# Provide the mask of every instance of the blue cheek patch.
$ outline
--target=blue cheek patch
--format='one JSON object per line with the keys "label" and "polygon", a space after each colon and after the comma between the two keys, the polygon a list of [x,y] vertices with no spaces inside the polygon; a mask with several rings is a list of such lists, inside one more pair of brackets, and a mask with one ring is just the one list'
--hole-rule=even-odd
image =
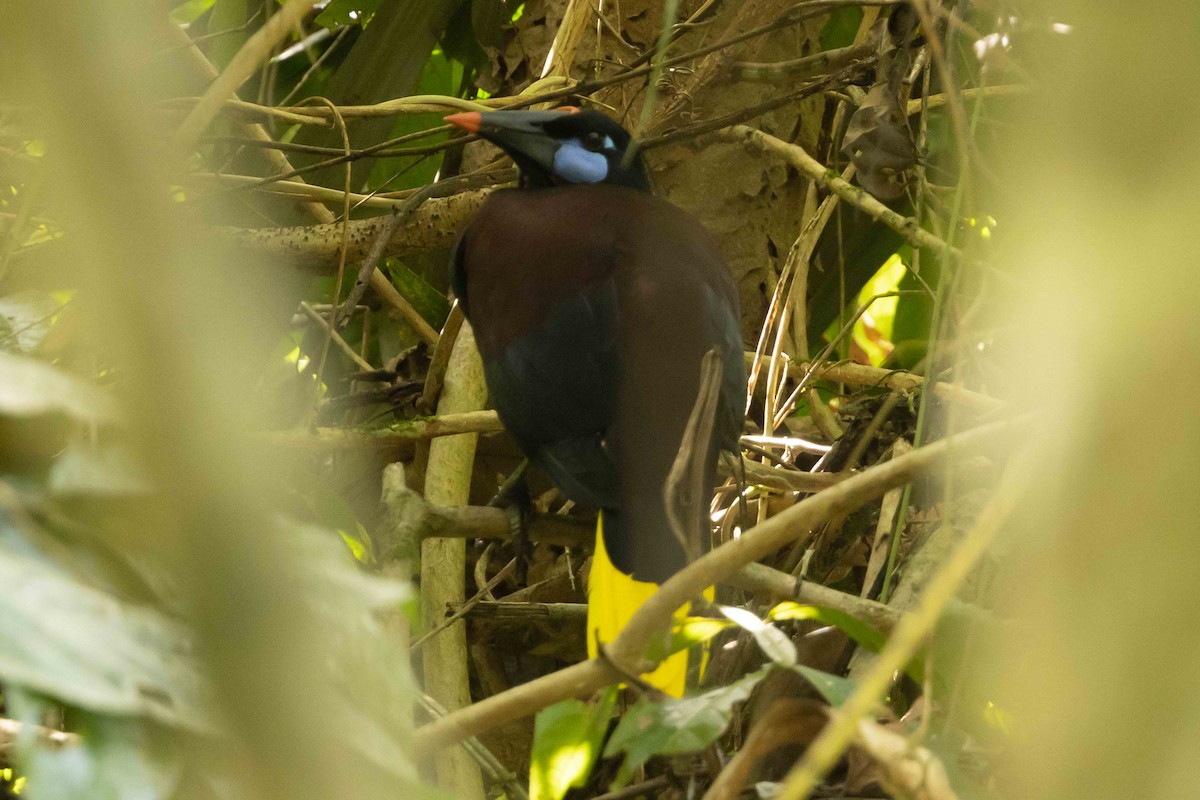
{"label": "blue cheek patch", "polygon": [[583,148],[577,140],[569,140],[561,145],[554,156],[553,164],[555,176],[569,183],[600,183],[608,177],[608,161],[602,153],[591,152]]}

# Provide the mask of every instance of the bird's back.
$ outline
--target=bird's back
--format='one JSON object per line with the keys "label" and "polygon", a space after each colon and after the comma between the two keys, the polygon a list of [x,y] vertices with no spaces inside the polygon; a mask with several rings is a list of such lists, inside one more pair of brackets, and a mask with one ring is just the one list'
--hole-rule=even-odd
{"label": "bird's back", "polygon": [[644,192],[616,186],[596,185],[496,192],[485,203],[460,244],[456,260],[456,285],[476,334],[497,411],[531,458],[545,468],[569,497],[606,510],[606,541],[614,564],[644,580],[664,579],[684,564],[683,552],[667,526],[662,490],[699,391],[701,359],[714,348],[722,358],[721,405],[713,431],[720,445],[731,450],[741,429],[744,370],[735,290],[713,239],[689,214]]}

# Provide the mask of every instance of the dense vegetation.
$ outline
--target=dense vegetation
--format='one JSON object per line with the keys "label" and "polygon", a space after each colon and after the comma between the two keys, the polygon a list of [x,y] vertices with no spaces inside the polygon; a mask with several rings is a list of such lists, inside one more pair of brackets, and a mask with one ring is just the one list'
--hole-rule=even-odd
{"label": "dense vegetation", "polygon": [[[931,0],[529,0],[188,0],[180,5],[28,1],[0,7],[0,14],[0,549],[0,786],[9,795],[49,798],[699,797],[1119,797],[1194,793],[1190,565],[1200,556],[1187,502],[1197,473],[1195,282],[1180,233],[1191,228],[1196,112],[1147,88],[1196,68],[1193,42],[1160,45],[1196,19],[1183,2],[1113,20],[1090,8]],[[711,513],[716,546],[596,659],[587,660],[583,610],[594,519],[533,472],[527,550],[513,549],[506,511],[487,504],[522,461],[488,404],[479,359],[447,283],[448,248],[489,191],[516,179],[506,157],[440,122],[454,111],[566,104],[604,109],[639,138],[658,193],[697,216],[716,237],[738,287],[750,378],[742,464],[725,464]],[[705,667],[684,699],[665,698],[629,677],[670,645],[705,652]],[[717,597],[664,639],[671,611],[717,577]]]}

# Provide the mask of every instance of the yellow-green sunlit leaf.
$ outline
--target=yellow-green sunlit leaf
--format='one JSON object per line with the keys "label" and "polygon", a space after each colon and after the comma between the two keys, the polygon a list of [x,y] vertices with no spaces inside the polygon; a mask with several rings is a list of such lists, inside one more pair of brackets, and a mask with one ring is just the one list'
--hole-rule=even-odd
{"label": "yellow-green sunlit leaf", "polygon": [[583,786],[600,752],[617,695],[617,687],[607,687],[596,702],[588,703],[573,699],[560,702],[541,711],[536,718],[530,773],[530,800],[560,800],[570,788]]}

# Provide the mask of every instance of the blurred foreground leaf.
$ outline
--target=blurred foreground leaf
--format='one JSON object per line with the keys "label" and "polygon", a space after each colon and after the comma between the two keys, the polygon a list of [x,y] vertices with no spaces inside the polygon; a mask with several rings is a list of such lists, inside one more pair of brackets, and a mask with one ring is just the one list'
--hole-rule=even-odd
{"label": "blurred foreground leaf", "polygon": [[[142,720],[84,713],[76,713],[76,723],[82,734],[78,746],[55,749],[31,748],[25,759],[32,794],[39,800],[73,800],[78,797],[93,800],[143,800],[174,795],[180,779],[181,763],[172,738],[159,726]],[[44,700],[18,691],[10,692],[9,703],[23,718],[32,719],[49,710],[50,704]]]}
{"label": "blurred foreground leaf", "polygon": [[6,588],[0,596],[0,681],[44,694],[65,703],[101,713],[146,716],[161,722],[194,730],[212,730],[211,700],[191,658],[191,642],[185,627],[152,609],[135,606],[81,583],[52,564],[17,552],[14,542],[19,535],[8,517],[0,517],[3,533],[0,543],[0,584]]}
{"label": "blurred foreground leaf", "polygon": [[64,306],[47,293],[32,291],[25,291],[0,298],[0,349],[14,351],[33,352],[40,346],[50,332],[53,316]]}
{"label": "blurred foreground leaf", "polygon": [[0,351],[0,416],[26,417],[53,414],[62,414],[76,421],[96,425],[116,422],[119,416],[116,404],[110,396],[88,383],[36,359]]}

